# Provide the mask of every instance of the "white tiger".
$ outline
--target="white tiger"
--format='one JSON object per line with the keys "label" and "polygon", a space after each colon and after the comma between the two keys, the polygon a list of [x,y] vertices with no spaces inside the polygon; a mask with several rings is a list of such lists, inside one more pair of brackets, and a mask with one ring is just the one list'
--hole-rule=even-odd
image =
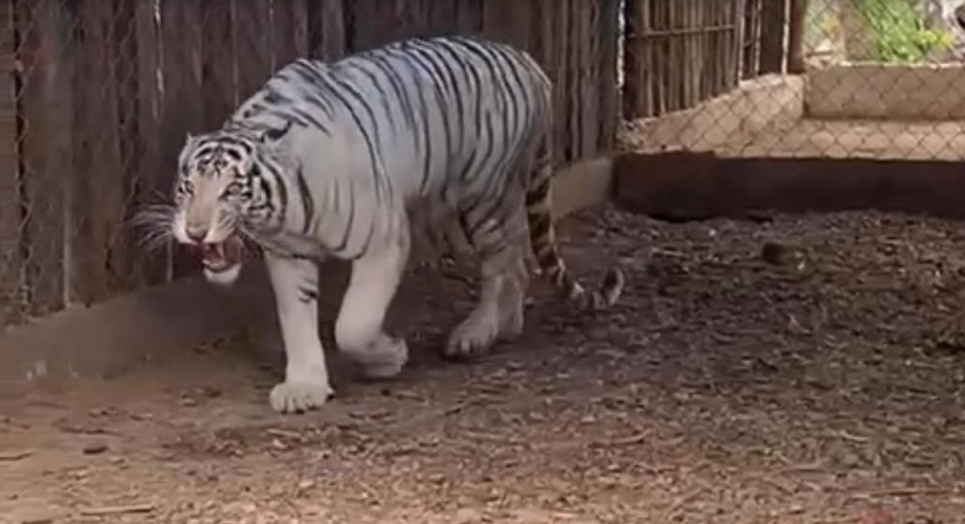
{"label": "white tiger", "polygon": [[285,379],[270,392],[270,405],[280,413],[301,412],[321,406],[333,394],[316,322],[317,262],[330,256],[352,261],[352,275],[334,328],[338,348],[361,364],[371,377],[398,375],[409,357],[405,340],[385,334],[382,323],[406,265],[414,230],[456,224],[478,255],[482,287],[476,309],[451,333],[445,352],[450,356],[468,356],[489,349],[497,340],[515,337],[523,329],[523,302],[528,283],[526,236],[544,275],[572,302],[583,309],[600,309],[615,303],[625,283],[620,270],[610,269],[599,291],[586,291],[567,271],[556,246],[550,209],[551,153],[551,83],[531,56],[510,46],[471,37],[453,36],[400,41],[330,63],[300,58],[276,72],[264,87],[241,105],[220,130],[188,138],[180,154],[175,201],[163,215],[163,228],[181,243],[200,246],[207,279],[227,285],[239,276],[245,236],[262,247],[275,296],[287,362]]}

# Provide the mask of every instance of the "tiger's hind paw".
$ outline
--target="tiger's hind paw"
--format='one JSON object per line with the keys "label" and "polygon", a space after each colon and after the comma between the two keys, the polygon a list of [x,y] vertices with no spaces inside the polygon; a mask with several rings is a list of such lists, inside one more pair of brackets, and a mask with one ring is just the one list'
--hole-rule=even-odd
{"label": "tiger's hind paw", "polygon": [[386,336],[382,339],[381,343],[361,356],[356,356],[366,378],[373,379],[385,379],[394,377],[400,374],[408,360],[409,355],[407,345],[404,339]]}

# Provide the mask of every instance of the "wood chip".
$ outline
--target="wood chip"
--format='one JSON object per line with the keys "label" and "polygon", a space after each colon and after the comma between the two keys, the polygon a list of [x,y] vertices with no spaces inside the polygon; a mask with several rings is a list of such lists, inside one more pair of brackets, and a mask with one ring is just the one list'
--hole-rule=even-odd
{"label": "wood chip", "polygon": [[639,444],[651,437],[651,432],[642,432],[637,434],[605,441],[600,441],[595,444],[601,446],[614,447],[629,446]]}
{"label": "wood chip", "polygon": [[93,507],[80,510],[81,516],[92,517],[126,514],[147,513],[153,512],[155,508],[153,504],[138,504],[134,505]]}
{"label": "wood chip", "polygon": [[302,434],[296,431],[293,431],[276,428],[266,428],[266,433],[271,436],[296,440],[302,437]]}
{"label": "wood chip", "polygon": [[12,462],[21,460],[29,457],[34,454],[34,450],[17,450],[19,451],[5,452],[0,452],[0,462]]}
{"label": "wood chip", "polygon": [[104,443],[92,443],[87,445],[83,449],[83,453],[87,455],[94,455],[103,453],[108,450],[108,446]]}

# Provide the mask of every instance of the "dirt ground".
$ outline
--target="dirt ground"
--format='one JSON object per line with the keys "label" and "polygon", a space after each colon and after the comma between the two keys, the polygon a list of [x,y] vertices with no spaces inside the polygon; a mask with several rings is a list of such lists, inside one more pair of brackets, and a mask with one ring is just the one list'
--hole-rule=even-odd
{"label": "dirt ground", "polygon": [[606,260],[618,261],[628,273],[628,289],[613,311],[584,317],[556,304],[544,286],[536,287],[525,337],[478,362],[448,363],[436,356],[447,328],[468,309],[470,297],[462,282],[421,271],[409,278],[402,298],[408,319],[394,324],[411,341],[412,365],[396,380],[374,383],[337,375],[338,398],[321,411],[295,418],[271,413],[265,398],[281,369],[251,356],[244,335],[186,351],[109,382],[76,384],[0,406],[0,522],[23,523],[533,523],[767,523],[946,524],[965,522],[965,332],[960,321],[965,303],[965,229],[952,222],[864,213],[669,224],[606,209],[576,215],[564,227],[565,254],[582,275],[599,278]]}

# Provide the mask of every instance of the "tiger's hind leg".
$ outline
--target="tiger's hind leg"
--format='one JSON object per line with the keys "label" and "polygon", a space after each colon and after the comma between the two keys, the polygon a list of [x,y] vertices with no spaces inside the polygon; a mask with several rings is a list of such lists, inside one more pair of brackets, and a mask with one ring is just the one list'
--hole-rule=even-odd
{"label": "tiger's hind leg", "polygon": [[481,279],[478,303],[470,315],[456,327],[450,336],[445,352],[449,358],[468,358],[488,351],[497,341],[514,339],[522,333],[524,325],[524,301],[529,281],[529,275],[526,263],[525,235],[519,226],[523,220],[523,215],[515,213],[503,226],[485,225],[473,235],[473,241],[481,258],[479,266]]}
{"label": "tiger's hind leg", "polygon": [[335,338],[340,350],[361,366],[369,378],[387,378],[399,374],[408,359],[408,349],[404,339],[391,336],[384,332],[383,325],[387,309],[395,294],[406,266],[410,248],[410,236],[405,234],[391,246],[367,253],[353,262],[349,284],[344,296],[335,327]]}

